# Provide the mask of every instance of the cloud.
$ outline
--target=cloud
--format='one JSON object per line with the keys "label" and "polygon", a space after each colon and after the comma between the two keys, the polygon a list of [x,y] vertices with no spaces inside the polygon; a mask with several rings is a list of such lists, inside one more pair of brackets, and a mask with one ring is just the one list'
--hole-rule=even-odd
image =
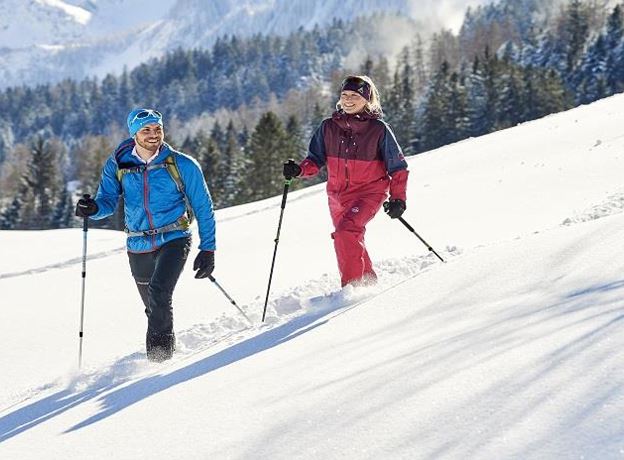
{"label": "cloud", "polygon": [[445,28],[457,32],[461,26],[467,7],[474,8],[481,5],[492,3],[492,0],[409,0],[410,10],[410,15],[415,19],[422,19],[436,23]]}

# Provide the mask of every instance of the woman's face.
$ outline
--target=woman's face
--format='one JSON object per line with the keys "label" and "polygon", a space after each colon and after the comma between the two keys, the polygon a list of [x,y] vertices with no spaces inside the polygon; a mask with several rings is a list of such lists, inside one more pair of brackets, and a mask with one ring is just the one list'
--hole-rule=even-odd
{"label": "woman's face", "polygon": [[344,111],[348,114],[354,114],[362,112],[367,104],[367,100],[358,93],[354,91],[349,90],[345,90],[341,92],[340,99],[340,105]]}

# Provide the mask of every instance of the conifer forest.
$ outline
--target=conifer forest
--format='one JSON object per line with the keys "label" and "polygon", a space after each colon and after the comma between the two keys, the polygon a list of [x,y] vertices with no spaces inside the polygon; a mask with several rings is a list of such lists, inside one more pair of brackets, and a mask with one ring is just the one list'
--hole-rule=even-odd
{"label": "conifer forest", "polygon": [[[347,22],[336,20],[327,27],[302,28],[286,36],[220,37],[210,49],[180,49],[116,75],[28,87],[11,87],[0,91],[0,229],[43,229],[77,227],[82,223],[73,215],[75,202],[84,193],[95,194],[103,162],[127,135],[125,120],[132,107],[153,107],[164,114],[166,142],[199,160],[217,209],[280,194],[283,186],[282,163],[289,158],[304,158],[309,138],[322,119],[331,115],[337,101],[340,82],[348,74],[369,74],[379,89],[384,113],[406,155],[415,155],[447,144],[493,132],[619,93],[624,89],[624,3],[613,6],[594,0],[571,0],[548,10],[537,0],[501,0],[489,5],[467,10],[461,27],[456,33],[445,29],[424,38],[415,26],[410,44],[397,51],[395,56],[377,56],[366,53],[366,42],[374,39],[379,14]],[[116,215],[93,225],[114,229],[123,228],[119,210]],[[361,56],[359,66],[345,66],[346,57],[357,51]]]}

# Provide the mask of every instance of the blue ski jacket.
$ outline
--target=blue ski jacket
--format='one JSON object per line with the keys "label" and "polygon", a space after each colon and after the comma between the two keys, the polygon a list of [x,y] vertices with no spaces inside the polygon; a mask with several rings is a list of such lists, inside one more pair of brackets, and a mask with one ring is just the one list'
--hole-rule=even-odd
{"label": "blue ski jacket", "polygon": [[[141,168],[144,164],[132,154],[135,144],[132,138],[121,143],[105,163],[95,200],[99,209],[91,218],[97,220],[110,216],[115,210],[120,198],[123,194],[126,229],[131,232],[139,232],[161,228],[176,222],[187,212],[184,196],[166,168]],[[212,200],[200,166],[192,157],[174,150],[164,142],[157,157],[151,162],[150,166],[163,163],[168,156],[174,155],[187,197],[198,224],[200,240],[199,250],[216,250],[215,233],[215,221]],[[191,229],[180,229],[152,235],[129,236],[127,240],[127,248],[129,252],[137,253],[152,252],[168,241],[190,235]],[[124,174],[118,179],[119,168],[134,168],[132,172]]]}

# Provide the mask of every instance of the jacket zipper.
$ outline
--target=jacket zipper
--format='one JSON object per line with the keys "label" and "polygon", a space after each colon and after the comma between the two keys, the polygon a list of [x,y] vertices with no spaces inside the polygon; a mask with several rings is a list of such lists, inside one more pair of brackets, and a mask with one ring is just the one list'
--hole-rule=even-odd
{"label": "jacket zipper", "polygon": [[345,169],[345,190],[349,189],[349,185],[350,177],[349,179],[348,160],[348,153],[351,143],[350,145],[352,138],[353,131],[352,133],[351,125],[348,120],[345,120],[348,131],[351,135],[347,138],[347,145],[345,151],[345,161],[344,165]]}
{"label": "jacket zipper", "polygon": [[[146,212],[148,219],[150,229],[154,229],[153,219],[148,207],[149,199],[148,174],[148,170],[145,170],[143,174],[144,174],[144,208]],[[153,250],[156,246],[155,241],[155,235],[151,235],[151,242]]]}

